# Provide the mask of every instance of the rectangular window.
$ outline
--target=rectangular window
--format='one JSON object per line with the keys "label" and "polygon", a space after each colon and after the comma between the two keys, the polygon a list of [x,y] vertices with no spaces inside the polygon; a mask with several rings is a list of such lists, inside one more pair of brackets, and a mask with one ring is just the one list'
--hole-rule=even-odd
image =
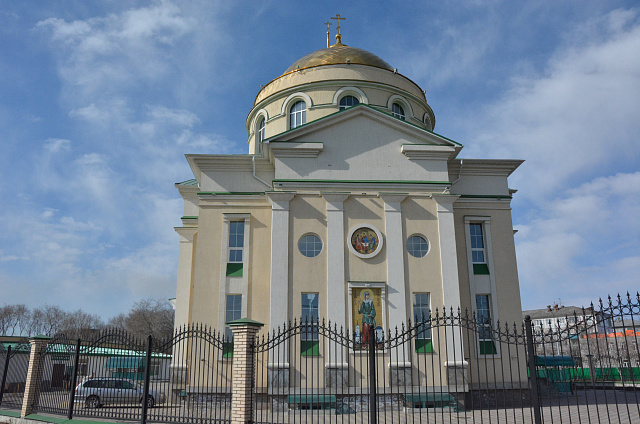
{"label": "rectangular window", "polygon": [[489,271],[486,260],[486,256],[484,236],[483,225],[482,223],[470,223],[469,227],[471,246],[471,251],[474,274],[489,274]]}
{"label": "rectangular window", "polygon": [[228,247],[229,255],[226,276],[243,276],[243,261],[244,239],[244,233],[245,221],[231,221],[229,224],[229,237]]}
{"label": "rectangular window", "polygon": [[302,293],[301,310],[301,323],[303,327],[301,335],[301,356],[319,356],[318,326],[319,310],[319,293]]}
{"label": "rectangular window", "polygon": [[[242,294],[230,294],[226,296],[225,323],[228,322],[240,319],[242,316]],[[225,326],[225,342],[223,346],[223,357],[233,357],[233,333],[229,326]]]}
{"label": "rectangular window", "polygon": [[477,327],[479,343],[479,353],[482,355],[492,355],[498,353],[495,344],[492,339],[492,322],[491,318],[490,295],[476,295],[476,314],[478,329]]}
{"label": "rectangular window", "polygon": [[415,346],[416,353],[434,353],[431,332],[430,309],[430,293],[414,293],[414,301],[413,305],[414,321],[416,331]]}

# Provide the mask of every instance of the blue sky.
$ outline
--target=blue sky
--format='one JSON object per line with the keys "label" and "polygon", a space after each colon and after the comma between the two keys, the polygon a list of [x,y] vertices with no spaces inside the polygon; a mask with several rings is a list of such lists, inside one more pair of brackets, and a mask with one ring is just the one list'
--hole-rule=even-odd
{"label": "blue sky", "polygon": [[0,303],[57,304],[68,310],[80,308],[107,318],[125,310],[142,297],[175,297],[178,239],[172,227],[180,225],[181,199],[172,184],[192,177],[184,153],[246,153],[245,118],[261,85],[280,75],[295,60],[325,45],[325,22],[337,12],[348,19],[342,23],[343,43],[373,52],[423,87],[436,116],[436,131],[465,145],[462,158],[519,158],[527,161],[510,179],[510,186],[519,190],[512,203],[523,308],[543,307],[560,298],[565,305],[582,305],[601,296],[640,289],[640,8],[632,1],[319,2],[111,1],[0,1],[0,267]]}

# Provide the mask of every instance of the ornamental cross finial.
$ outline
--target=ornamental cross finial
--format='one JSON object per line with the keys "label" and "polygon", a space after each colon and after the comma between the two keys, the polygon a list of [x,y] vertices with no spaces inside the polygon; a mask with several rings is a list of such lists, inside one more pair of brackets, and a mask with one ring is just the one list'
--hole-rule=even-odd
{"label": "ornamental cross finial", "polygon": [[337,44],[341,44],[340,24],[340,20],[346,20],[346,18],[342,18],[339,13],[338,15],[337,13],[336,17],[331,17],[331,19],[333,19],[337,20],[337,32],[336,36]]}
{"label": "ornamental cross finial", "polygon": [[327,25],[327,48],[330,47],[330,27],[331,23],[330,21],[323,23]]}

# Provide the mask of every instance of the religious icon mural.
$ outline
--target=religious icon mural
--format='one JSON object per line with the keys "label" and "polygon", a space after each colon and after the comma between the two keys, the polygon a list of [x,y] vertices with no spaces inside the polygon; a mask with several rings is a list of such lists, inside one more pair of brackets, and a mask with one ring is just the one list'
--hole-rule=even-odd
{"label": "religious icon mural", "polygon": [[352,291],[352,314],[353,332],[357,346],[365,350],[369,344],[370,330],[373,329],[377,341],[381,341],[383,337],[382,308],[381,288],[366,288],[354,288]]}
{"label": "religious icon mural", "polygon": [[371,254],[375,252],[379,247],[380,243],[379,237],[376,232],[372,229],[367,227],[362,227],[354,231],[351,237],[351,244],[354,249],[359,253],[365,255]]}

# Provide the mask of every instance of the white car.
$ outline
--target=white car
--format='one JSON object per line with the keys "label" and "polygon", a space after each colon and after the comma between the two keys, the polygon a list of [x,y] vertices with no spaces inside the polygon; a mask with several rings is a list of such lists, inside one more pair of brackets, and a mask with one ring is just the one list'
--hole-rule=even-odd
{"label": "white car", "polygon": [[[144,388],[133,381],[128,379],[116,378],[90,378],[82,381],[75,389],[75,402],[80,403],[84,403],[86,408],[97,408],[107,404],[142,404]],[[166,398],[164,394],[149,389],[147,400],[147,407],[151,408],[155,405],[164,403]]]}

